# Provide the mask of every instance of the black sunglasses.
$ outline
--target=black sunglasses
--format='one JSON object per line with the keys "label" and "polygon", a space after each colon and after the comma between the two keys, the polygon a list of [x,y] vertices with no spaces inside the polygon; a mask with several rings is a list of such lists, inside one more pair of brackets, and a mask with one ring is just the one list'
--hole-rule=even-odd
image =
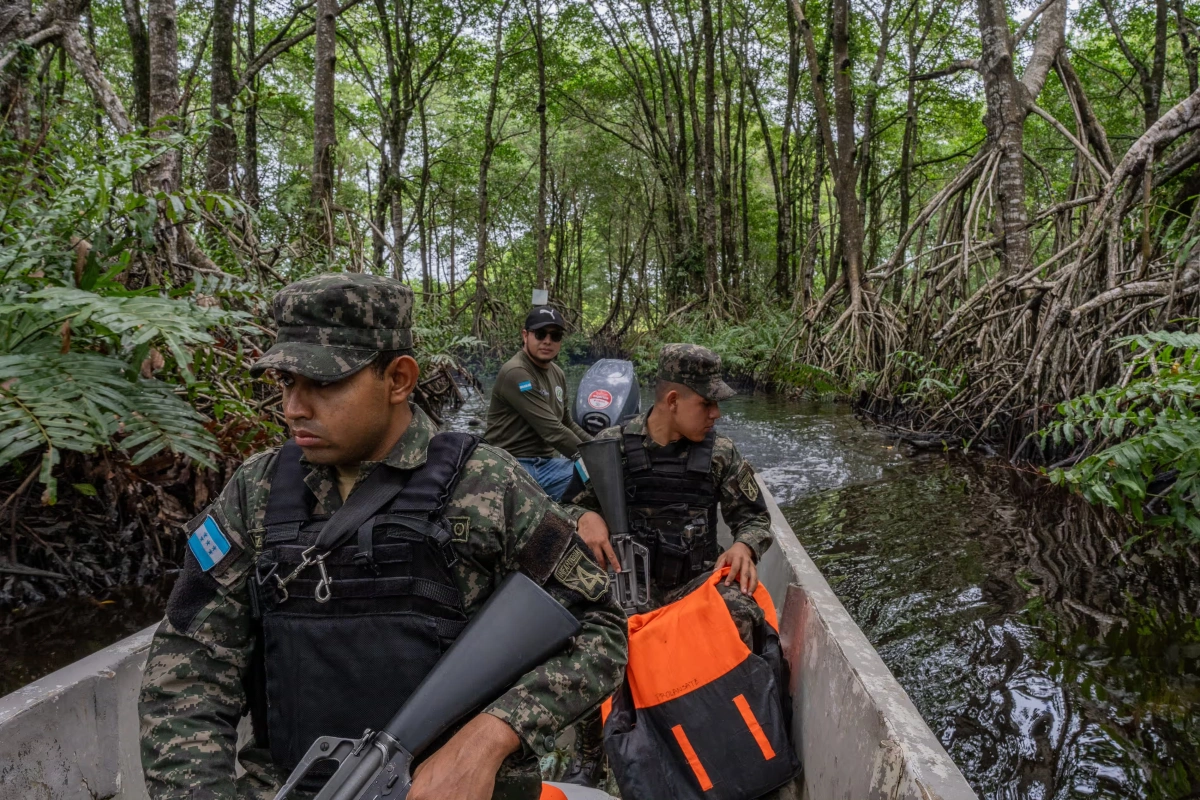
{"label": "black sunglasses", "polygon": [[560,330],[549,331],[545,329],[540,329],[532,332],[535,337],[540,341],[544,340],[548,335],[553,342],[561,342],[564,333]]}

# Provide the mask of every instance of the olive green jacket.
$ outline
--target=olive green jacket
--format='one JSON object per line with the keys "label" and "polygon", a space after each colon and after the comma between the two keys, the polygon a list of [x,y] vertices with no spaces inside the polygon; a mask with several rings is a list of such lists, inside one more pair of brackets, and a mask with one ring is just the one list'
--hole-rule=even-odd
{"label": "olive green jacket", "polygon": [[565,376],[560,367],[552,363],[546,368],[539,367],[523,349],[502,366],[493,388],[488,413],[485,440],[519,458],[553,457],[557,452],[567,457],[576,457],[579,442],[592,439],[572,420]]}

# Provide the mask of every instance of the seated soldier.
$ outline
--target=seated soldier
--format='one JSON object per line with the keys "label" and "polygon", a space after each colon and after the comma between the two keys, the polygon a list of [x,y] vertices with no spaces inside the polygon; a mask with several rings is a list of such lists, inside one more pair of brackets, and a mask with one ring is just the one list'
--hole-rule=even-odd
{"label": "seated soldier", "polygon": [[[674,601],[703,583],[714,570],[729,566],[729,575],[718,588],[748,645],[754,625],[762,619],[762,611],[750,595],[758,585],[757,561],[772,543],[769,515],[753,469],[741,456],[732,440],[714,431],[714,424],[720,416],[719,402],[736,394],[722,379],[720,357],[706,348],[689,344],[667,344],[660,353],[654,404],[648,412],[597,434],[596,439],[615,438],[621,440],[631,533],[651,554],[651,604],[638,610],[640,614]],[[568,490],[566,510],[578,520],[579,532],[602,567],[615,572],[619,568],[598,503],[590,486],[576,493],[578,481]],[[598,714],[580,725],[579,757],[566,781],[595,785],[602,770],[602,752]],[[717,541],[717,505],[735,540],[722,554]]]}
{"label": "seated soldier", "polygon": [[[193,526],[184,567],[150,647],[140,694],[142,761],[150,800],[264,800],[272,797],[318,735],[357,736],[367,727],[378,730],[408,697],[508,573],[520,570],[545,587],[582,625],[571,649],[549,657],[440,744],[415,773],[409,799],[537,800],[541,792],[539,759],[553,750],[556,734],[618,687],[626,652],[626,620],[568,516],[545,496],[508,454],[463,434],[440,433],[425,413],[410,401],[419,376],[411,335],[413,291],[395,280],[360,273],[316,276],[284,287],[273,300],[277,342],[252,368],[252,373],[275,372],[292,441],[249,458]],[[367,516],[327,544],[321,534],[343,520]],[[248,713],[254,734],[239,746],[238,720]]]}
{"label": "seated soldier", "polygon": [[550,305],[532,309],[527,317],[522,332],[523,348],[502,366],[492,391],[484,438],[490,444],[507,451],[514,456],[553,500],[560,500],[574,473],[573,463],[579,443],[592,438],[571,419],[565,374],[554,362],[560,352],[565,323],[561,314]]}

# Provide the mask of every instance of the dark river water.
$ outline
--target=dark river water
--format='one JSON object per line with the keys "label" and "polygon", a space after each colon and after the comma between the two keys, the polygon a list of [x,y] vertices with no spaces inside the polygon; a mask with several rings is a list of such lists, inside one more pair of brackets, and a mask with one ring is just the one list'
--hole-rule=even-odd
{"label": "dark river water", "polygon": [[[1126,549],[1127,530],[1080,503],[1006,466],[939,454],[913,455],[862,426],[844,408],[741,396],[722,405],[726,415],[718,425],[759,469],[801,541],[980,796],[1000,800],[1087,798],[1200,798],[1200,564],[1193,553],[1159,560],[1145,547]],[[0,695],[150,623],[159,616],[166,590],[154,587],[0,616]],[[475,430],[486,398],[475,397],[449,420],[454,428]]]}

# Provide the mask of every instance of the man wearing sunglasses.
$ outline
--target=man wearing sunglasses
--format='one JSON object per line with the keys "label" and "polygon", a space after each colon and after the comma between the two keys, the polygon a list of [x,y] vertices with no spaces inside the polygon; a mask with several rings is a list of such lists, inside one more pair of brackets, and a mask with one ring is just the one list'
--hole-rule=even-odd
{"label": "man wearing sunglasses", "polygon": [[561,343],[566,324],[560,312],[551,306],[541,306],[533,309],[526,318],[522,335],[522,348],[500,370],[491,395],[485,438],[488,443],[506,450],[520,462],[552,499],[558,501],[570,482],[579,443],[592,438],[571,419],[565,374],[554,362],[561,349]]}

